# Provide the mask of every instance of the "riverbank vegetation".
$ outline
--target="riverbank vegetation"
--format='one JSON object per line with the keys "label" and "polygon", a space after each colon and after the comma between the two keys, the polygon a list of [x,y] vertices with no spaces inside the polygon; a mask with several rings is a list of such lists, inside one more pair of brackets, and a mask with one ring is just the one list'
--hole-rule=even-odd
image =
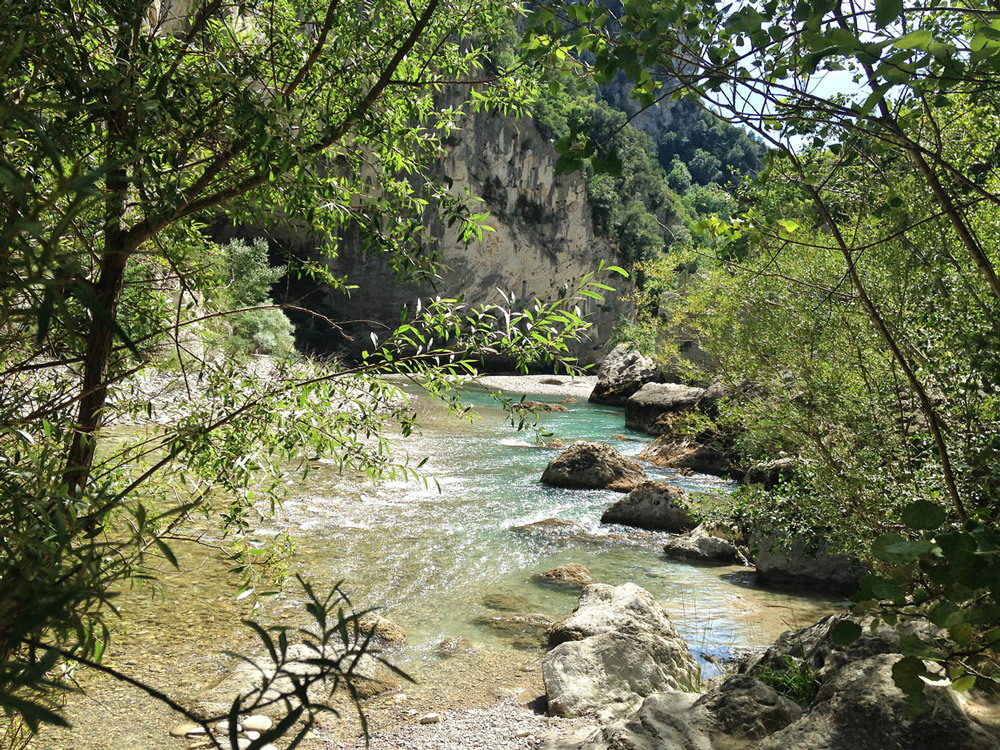
{"label": "riverbank vegetation", "polygon": [[[396,331],[376,339],[357,365],[279,359],[263,371],[205,351],[201,337],[228,326],[243,354],[262,350],[289,355],[288,323],[266,295],[276,272],[266,267],[260,243],[214,245],[203,231],[210,222],[305,222],[332,239],[347,221],[363,226],[381,257],[403,276],[433,276],[437,260],[423,248],[423,210],[431,203],[466,242],[482,234],[482,216],[428,177],[426,169],[469,103],[517,110],[530,94],[515,77],[479,78],[486,53],[462,41],[510,17],[506,3],[384,3],[366,13],[335,2],[260,0],[185,4],[59,0],[51,3],[14,2],[0,20],[0,134],[0,545],[0,705],[9,719],[10,743],[44,722],[61,723],[57,699],[72,665],[85,664],[122,680],[136,679],[99,664],[108,642],[116,586],[153,578],[155,562],[175,563],[169,537],[194,513],[213,520],[235,566],[234,591],[255,594],[258,564],[272,555],[248,533],[281,493],[280,470],[327,455],[345,470],[377,475],[414,471],[389,457],[383,430],[412,428],[413,412],[377,375],[403,371],[447,399],[452,382],[486,353],[502,353],[522,364],[539,357],[556,363],[566,357],[566,340],[586,326],[575,311],[576,293],[529,310],[470,309],[444,296],[418,306]],[[311,652],[326,677],[350,679],[354,661],[322,651],[341,637],[347,650],[353,619],[341,598],[308,590],[322,648]],[[154,358],[169,358],[184,395],[179,403],[158,403],[133,383]],[[261,747],[299,720],[294,732],[306,732],[318,707],[302,694],[299,705],[286,704],[288,720],[252,743]],[[103,429],[110,423],[154,425],[138,438],[111,446]],[[322,260],[284,272],[310,275],[335,288],[349,288],[350,280],[332,277]],[[461,86],[463,104],[443,111],[435,99],[444,86]],[[284,663],[289,634],[257,632],[280,646],[275,662]],[[603,286],[591,275],[580,283],[581,294],[597,298]],[[212,735],[211,720],[187,713]],[[248,707],[236,700],[229,717]]]}
{"label": "riverbank vegetation", "polygon": [[[691,244],[646,266],[645,274],[657,280],[640,311],[667,347],[693,342],[708,355],[709,367],[689,369],[689,379],[723,378],[737,394],[720,413],[718,429],[735,433],[744,462],[795,459],[794,478],[773,491],[747,490],[738,510],[775,531],[807,530],[876,566],[855,598],[858,611],[878,611],[886,621],[927,619],[947,633],[951,645],[914,637],[904,639],[895,681],[912,696],[922,691],[926,659],[939,663],[958,690],[995,680],[1000,601],[996,592],[998,446],[998,241],[997,84],[1000,38],[990,7],[974,3],[958,9],[884,0],[866,6],[773,2],[721,7],[708,3],[545,6],[534,15],[540,50],[565,44],[600,82],[625,75],[635,84],[631,95],[643,108],[676,98],[690,100],[755,133],[770,148],[767,170],[739,196],[739,209],[704,222],[712,241]],[[594,147],[583,144],[569,156],[581,160]],[[842,639],[856,638],[855,626],[843,626]]]}

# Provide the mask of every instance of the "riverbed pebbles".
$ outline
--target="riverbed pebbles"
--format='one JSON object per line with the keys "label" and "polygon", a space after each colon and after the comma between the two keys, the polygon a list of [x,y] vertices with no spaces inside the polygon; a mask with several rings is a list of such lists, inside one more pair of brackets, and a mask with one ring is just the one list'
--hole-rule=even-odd
{"label": "riverbed pebbles", "polygon": [[[519,705],[515,699],[508,698],[486,708],[441,711],[435,723],[417,723],[373,733],[370,739],[369,750],[533,750],[538,747],[542,737],[555,739],[563,737],[580,729],[587,721],[561,719],[537,714]],[[363,739],[352,745],[339,747],[360,750],[366,747]]]}

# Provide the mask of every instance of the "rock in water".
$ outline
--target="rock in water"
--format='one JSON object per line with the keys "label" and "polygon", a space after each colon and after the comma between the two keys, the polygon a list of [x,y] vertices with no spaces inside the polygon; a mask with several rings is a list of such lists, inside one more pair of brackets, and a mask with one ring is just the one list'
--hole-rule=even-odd
{"label": "rock in water", "polygon": [[591,572],[588,568],[578,563],[567,563],[542,573],[540,577],[548,581],[573,585],[586,585],[594,582]]}
{"label": "rock in water", "polygon": [[786,541],[776,534],[760,536],[751,535],[750,545],[757,570],[758,584],[796,587],[816,591],[851,594],[856,592],[860,579],[868,572],[868,568],[855,556],[829,554],[825,540],[819,539],[813,544],[800,535]]}
{"label": "rock in water", "polygon": [[669,557],[695,560],[705,562],[727,563],[731,564],[743,561],[735,545],[732,541],[717,534],[704,525],[700,525],[690,532],[667,542],[664,547],[664,554]]}
{"label": "rock in water", "polygon": [[683,489],[675,486],[657,482],[645,482],[634,489],[625,497],[619,500],[603,513],[601,523],[616,523],[651,530],[663,530],[673,533],[679,533],[693,528],[696,524],[689,510],[689,497]]}
{"label": "rock in water", "polygon": [[738,478],[742,475],[737,467],[738,457],[734,448],[734,435],[730,433],[719,433],[712,430],[707,430],[695,435],[679,434],[672,432],[661,434],[637,455],[637,460],[646,461],[660,467],[677,469],[683,474],[693,472]]}
{"label": "rock in water", "polygon": [[658,370],[652,359],[645,357],[636,351],[627,349],[624,345],[620,344],[609,353],[602,363],[598,373],[598,380],[588,400],[595,403],[617,406],[623,406],[628,398],[646,384],[658,378]]}
{"label": "rock in water", "polygon": [[603,632],[615,632],[627,634],[651,633],[671,639],[679,639],[678,635],[667,613],[649,592],[633,583],[629,582],[619,586],[596,583],[584,587],[576,607],[570,616],[554,624],[549,633],[550,647],[568,641],[577,641]]}
{"label": "rock in water", "polygon": [[552,404],[536,401],[523,401],[512,404],[511,408],[516,411],[549,412],[568,412],[569,410],[566,406],[559,404]]}
{"label": "rock in water", "polygon": [[702,388],[670,383],[648,383],[629,397],[625,404],[625,421],[626,427],[654,435],[662,434],[669,422],[661,423],[661,418],[667,415],[687,412],[697,408],[707,412],[713,411],[718,399],[725,395],[725,389],[719,384],[707,388]]}
{"label": "rock in water", "polygon": [[375,612],[368,612],[358,618],[358,627],[365,634],[371,634],[373,639],[383,645],[390,645],[404,642],[407,636],[405,630],[399,625]]}
{"label": "rock in water", "polygon": [[463,637],[450,637],[443,640],[438,644],[437,649],[438,654],[442,656],[449,657],[455,656],[461,654],[471,654],[477,652],[475,646],[467,639]]}
{"label": "rock in water", "polygon": [[609,445],[595,442],[577,442],[547,465],[541,477],[542,482],[552,486],[581,489],[607,489],[622,492],[629,492],[647,479],[644,470],[636,461],[621,454]]}

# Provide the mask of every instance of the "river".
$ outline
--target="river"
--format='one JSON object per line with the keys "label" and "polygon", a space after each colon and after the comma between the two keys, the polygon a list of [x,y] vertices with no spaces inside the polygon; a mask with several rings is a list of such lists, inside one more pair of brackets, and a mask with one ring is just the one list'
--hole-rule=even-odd
{"label": "river", "polygon": [[[596,580],[617,585],[629,580],[647,589],[665,606],[709,677],[732,654],[765,645],[786,629],[808,624],[832,609],[830,600],[755,589],[753,571],[743,567],[694,565],[667,559],[661,552],[664,535],[599,524],[600,515],[619,495],[613,492],[555,489],[537,481],[556,449],[542,447],[531,430],[517,432],[484,388],[470,388],[465,396],[476,414],[470,421],[456,418],[428,396],[408,391],[421,417],[420,433],[392,439],[401,455],[428,459],[420,471],[428,480],[370,482],[338,473],[334,461],[315,464],[305,480],[290,478],[289,495],[275,519],[255,532],[262,540],[286,530],[296,540],[291,565],[320,588],[344,580],[357,607],[375,607],[407,631],[407,641],[385,655],[419,682],[404,687],[410,706],[439,709],[452,705],[484,705],[495,698],[498,684],[538,691],[544,632],[536,628],[499,629],[496,620],[510,614],[529,614],[557,620],[572,611],[579,591],[538,581],[537,574],[569,561],[587,565]],[[140,669],[145,677],[173,694],[193,699],[222,673],[221,649],[251,647],[237,620],[246,613],[245,603],[234,602],[232,584],[223,568],[192,545],[182,546],[184,571],[166,575],[163,597],[131,592],[124,598],[119,640],[110,658],[123,669]],[[77,729],[50,733],[46,747],[84,749],[119,746],[94,739],[95,732],[108,731],[135,748],[172,747],[163,739],[169,715],[142,698],[140,732],[128,693],[106,680],[88,684],[89,698],[73,698],[68,709]],[[564,412],[541,412],[539,426],[566,445],[580,439],[605,441],[627,455],[636,455],[650,438],[625,430],[622,410],[588,404],[583,395]],[[300,596],[291,582],[280,596],[266,600],[255,616],[264,623],[302,623]],[[702,475],[683,477],[647,466],[650,478],[675,482],[691,492],[732,492],[732,482]],[[523,530],[524,526],[553,517],[579,525],[570,533]],[[440,642],[461,637],[471,653],[456,657],[441,654]],[[116,727],[94,730],[94,703],[118,718]],[[543,402],[561,403],[565,394],[528,395]]]}

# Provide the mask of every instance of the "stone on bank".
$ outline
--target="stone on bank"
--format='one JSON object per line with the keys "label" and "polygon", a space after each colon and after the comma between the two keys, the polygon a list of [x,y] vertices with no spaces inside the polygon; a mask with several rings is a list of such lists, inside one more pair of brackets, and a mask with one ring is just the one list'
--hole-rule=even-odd
{"label": "stone on bank", "polygon": [[645,697],[661,690],[696,690],[700,683],[700,668],[665,612],[648,591],[631,583],[616,587],[604,584],[593,584],[585,587],[575,611],[567,618],[551,627],[549,639],[553,648],[544,657],[542,669],[550,714],[568,717],[592,714],[621,715],[637,708]]}
{"label": "stone on bank", "polygon": [[647,383],[658,379],[659,371],[654,361],[633,350],[628,349],[625,345],[619,344],[607,356],[602,363],[598,372],[597,382],[589,398],[592,403],[616,406],[624,406],[627,399]]}

